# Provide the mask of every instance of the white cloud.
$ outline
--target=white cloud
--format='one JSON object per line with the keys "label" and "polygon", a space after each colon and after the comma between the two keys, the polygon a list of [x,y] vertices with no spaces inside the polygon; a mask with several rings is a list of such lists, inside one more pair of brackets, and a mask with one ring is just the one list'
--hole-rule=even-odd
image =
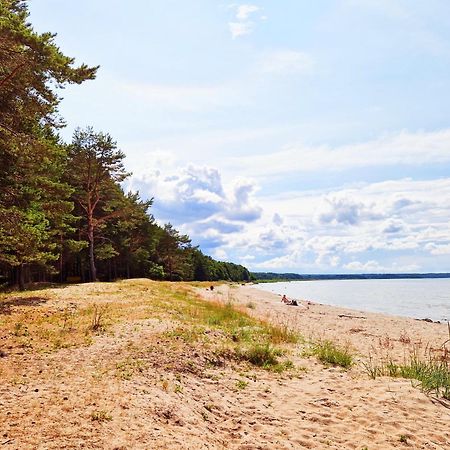
{"label": "white cloud", "polygon": [[246,262],[252,270],[300,271],[309,273],[358,271],[379,272],[419,271],[432,261],[448,257],[450,250],[448,226],[450,222],[450,178],[418,181],[410,179],[390,180],[325,190],[285,192],[281,194],[260,195],[254,181],[240,178],[222,180],[222,171],[212,167],[193,165],[180,165],[168,154],[158,151],[148,155],[147,167],[131,179],[132,187],[139,190],[144,196],[155,197],[153,212],[158,219],[171,222],[190,235],[195,245],[199,244],[204,251],[213,255],[225,252],[231,260]]}
{"label": "white cloud", "polygon": [[361,202],[355,201],[355,199],[346,195],[344,192],[340,194],[332,194],[325,197],[322,203],[319,207],[318,214],[318,219],[320,223],[327,224],[331,223],[338,224],[356,225],[362,220],[374,220],[383,218],[383,213],[376,211],[376,206],[373,204],[365,204]]}
{"label": "white cloud", "polygon": [[354,261],[345,265],[344,264],[344,268],[350,271],[355,272],[378,273],[382,273],[415,272],[421,268],[417,264],[402,265],[395,264],[389,265],[385,265],[381,264],[377,261],[373,260],[370,260],[366,262]]}
{"label": "white cloud", "polygon": [[291,253],[283,255],[284,256],[275,257],[253,265],[256,269],[261,270],[286,270],[293,269],[297,270],[302,264],[302,256],[301,252],[295,252]]}
{"label": "white cloud", "polygon": [[[421,181],[407,179],[363,184],[350,188],[337,189],[330,192],[293,192],[258,199],[265,209],[267,217],[265,226],[270,231],[273,227],[273,213],[283,217],[283,225],[276,228],[277,235],[267,234],[268,240],[277,242],[276,246],[265,248],[266,257],[256,268],[278,269],[287,268],[306,271],[391,271],[419,271],[429,254],[443,256],[450,253],[448,226],[450,222],[450,178]],[[255,239],[262,242],[261,235],[254,231]],[[255,242],[249,239],[249,245],[258,248]],[[376,252],[377,258],[371,257]],[[378,266],[372,261],[379,261]]]}
{"label": "white cloud", "polygon": [[[254,16],[260,9],[257,5],[248,4],[236,5],[234,4],[229,6],[236,11],[235,17],[235,21],[229,22],[228,24],[231,35],[233,39],[250,34],[254,31],[255,27],[255,21],[249,19]],[[267,16],[262,16],[258,18],[260,22],[267,20]]]}
{"label": "white cloud", "polygon": [[440,245],[433,243],[429,243],[425,246],[425,250],[429,251],[432,255],[450,255],[450,243],[446,244]]}
{"label": "white cloud", "polygon": [[170,222],[181,228],[183,232],[189,232],[196,244],[200,244],[204,248],[215,248],[226,244],[228,234],[239,233],[250,223],[254,222],[260,218],[263,211],[255,199],[256,186],[251,180],[239,178],[234,180],[226,186],[223,184],[220,172],[215,168],[204,166],[191,165],[167,167],[163,174],[158,166],[149,166],[144,170],[131,177],[129,188],[133,190],[138,190],[144,198],[154,197],[153,213],[162,222]]}
{"label": "white cloud", "polygon": [[256,12],[260,9],[258,6],[254,5],[242,4],[244,5],[240,5],[237,7],[236,16],[237,19],[243,21],[243,20],[247,20],[250,15]]}
{"label": "white cloud", "polygon": [[377,167],[399,165],[408,165],[417,166],[425,164],[437,164],[450,162],[450,128],[434,132],[419,132],[413,133],[405,131],[394,135],[385,136],[373,141],[336,147],[322,146],[314,147],[300,146],[290,147],[281,151],[245,157],[233,158],[229,159],[229,165],[233,167],[244,165],[249,168],[249,173],[253,176],[279,175],[291,172],[335,171],[366,167]]}
{"label": "white cloud", "polygon": [[232,220],[245,221],[253,221],[257,219],[261,216],[262,209],[253,199],[253,195],[256,189],[255,185],[252,181],[244,179],[238,179],[234,184],[232,198],[228,203],[228,207],[224,212],[226,217]]}

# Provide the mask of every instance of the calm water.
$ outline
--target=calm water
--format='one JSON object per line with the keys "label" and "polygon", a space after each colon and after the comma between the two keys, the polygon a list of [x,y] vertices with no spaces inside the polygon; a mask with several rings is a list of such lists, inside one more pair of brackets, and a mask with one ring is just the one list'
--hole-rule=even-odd
{"label": "calm water", "polygon": [[429,318],[433,320],[445,321],[450,320],[450,279],[387,279],[385,280],[334,280],[300,281],[258,284],[256,288],[279,294],[285,294],[290,298],[308,300],[329,305],[346,307],[358,310],[383,313],[416,318]]}

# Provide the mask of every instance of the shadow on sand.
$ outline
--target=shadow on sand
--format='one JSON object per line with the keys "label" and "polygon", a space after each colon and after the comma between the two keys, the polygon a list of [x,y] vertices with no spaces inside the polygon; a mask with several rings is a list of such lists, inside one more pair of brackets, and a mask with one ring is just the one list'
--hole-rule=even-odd
{"label": "shadow on sand", "polygon": [[36,297],[13,297],[8,299],[0,300],[0,314],[7,315],[11,315],[13,307],[21,306],[25,306],[29,307],[38,306],[47,302],[47,298],[40,297],[34,296]]}

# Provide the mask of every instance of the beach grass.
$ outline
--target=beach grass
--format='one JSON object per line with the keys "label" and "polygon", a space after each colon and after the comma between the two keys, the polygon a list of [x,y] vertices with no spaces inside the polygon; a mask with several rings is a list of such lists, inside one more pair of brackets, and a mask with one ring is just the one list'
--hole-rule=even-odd
{"label": "beach grass", "polygon": [[429,349],[422,357],[416,349],[412,349],[410,353],[405,359],[404,363],[398,363],[389,358],[376,363],[373,358],[369,358],[368,362],[364,363],[365,370],[372,379],[382,376],[387,376],[395,378],[403,378],[416,381],[417,386],[426,394],[444,398],[450,401],[450,366],[448,357],[442,355],[449,355],[444,349],[441,354],[435,355]]}
{"label": "beach grass", "polygon": [[354,363],[354,357],[348,346],[342,346],[337,344],[330,340],[319,340],[312,343],[310,347],[309,354],[317,357],[322,363],[342,367],[346,369],[351,367]]}
{"label": "beach grass", "polygon": [[[116,283],[94,283],[64,288],[3,294],[0,299],[0,308],[7,313],[0,315],[0,325],[4,335],[1,351],[24,351],[28,353],[55,352],[62,348],[73,348],[92,345],[97,335],[112,336],[125,326],[128,331],[137,332],[142,323],[149,320],[169,324],[152,345],[161,346],[163,342],[177,354],[182,354],[182,347],[193,348],[200,343],[203,351],[212,354],[223,347],[228,350],[222,353],[235,361],[246,361],[253,365],[266,368],[280,364],[279,357],[283,352],[279,347],[288,346],[298,341],[299,335],[286,324],[275,325],[250,315],[246,307],[233,305],[228,299],[208,301],[200,297],[196,289],[207,288],[210,284],[154,282],[147,280],[130,280]],[[130,350],[123,360],[114,369],[117,377],[127,380],[142,369],[133,359],[140,361],[139,349]],[[279,367],[290,368],[288,364]]]}

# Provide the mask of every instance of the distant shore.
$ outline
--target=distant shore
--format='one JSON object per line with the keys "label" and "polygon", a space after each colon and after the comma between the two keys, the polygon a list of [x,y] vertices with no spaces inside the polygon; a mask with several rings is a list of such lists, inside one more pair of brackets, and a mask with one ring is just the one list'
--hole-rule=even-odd
{"label": "distant shore", "polygon": [[376,279],[416,279],[439,278],[450,278],[450,273],[445,272],[439,273],[379,273],[357,274],[309,274],[287,273],[257,272],[251,272],[255,283],[274,282],[300,281],[307,280],[353,280]]}

